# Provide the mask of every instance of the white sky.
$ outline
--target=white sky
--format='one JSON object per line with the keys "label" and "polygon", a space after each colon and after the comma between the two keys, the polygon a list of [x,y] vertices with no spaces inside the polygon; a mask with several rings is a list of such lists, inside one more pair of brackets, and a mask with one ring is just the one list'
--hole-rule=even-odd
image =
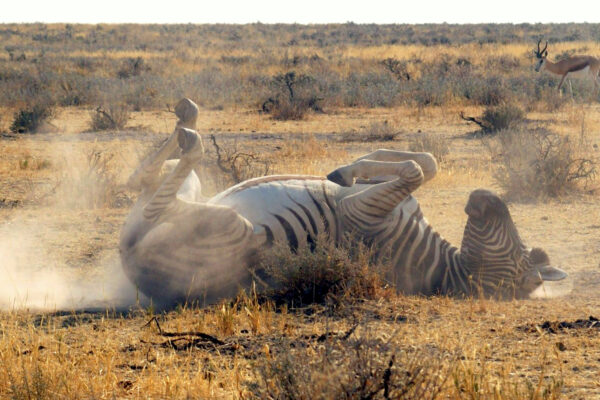
{"label": "white sky", "polygon": [[541,1],[515,0],[409,0],[364,0],[360,1],[297,0],[290,1],[280,0],[194,0],[92,0],[0,0],[0,23],[13,22],[129,23],[249,23],[259,21],[265,23],[324,23],[352,21],[356,23],[447,23],[552,22],[600,22],[600,2],[596,0]]}

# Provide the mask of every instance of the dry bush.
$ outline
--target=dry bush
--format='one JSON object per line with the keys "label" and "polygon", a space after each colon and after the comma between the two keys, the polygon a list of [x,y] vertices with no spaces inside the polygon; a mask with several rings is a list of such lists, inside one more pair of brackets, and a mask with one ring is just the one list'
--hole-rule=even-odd
{"label": "dry bush", "polygon": [[[440,398],[448,380],[453,360],[448,355],[422,348],[409,352],[401,350],[397,345],[371,337],[371,332],[355,332],[356,326],[343,334],[322,335],[323,339],[314,344],[309,343],[305,346],[297,346],[284,338],[277,347],[271,347],[269,356],[261,359],[257,364],[255,371],[258,379],[254,387],[254,393],[257,398],[280,399],[428,399]],[[353,339],[360,334],[360,338]]]}
{"label": "dry bush", "polygon": [[90,130],[93,131],[120,130],[124,129],[130,117],[130,112],[127,105],[123,104],[112,104],[105,108],[99,106],[91,115]]}
{"label": "dry bush", "polygon": [[144,72],[150,71],[151,69],[145,62],[142,57],[138,57],[134,58],[125,59],[122,64],[120,69],[118,70],[117,75],[120,79],[126,79],[132,77],[138,76]]}
{"label": "dry bush", "polygon": [[562,391],[564,384],[562,377],[552,374],[546,375],[549,363],[545,356],[541,359],[540,372],[537,383],[525,377],[520,381],[514,382],[506,371],[498,372],[494,371],[492,366],[485,359],[489,357],[485,354],[478,354],[476,358],[470,360],[466,358],[456,364],[452,374],[453,381],[456,392],[454,398],[464,400],[481,400],[488,399],[492,400],[517,399],[544,400],[554,400],[562,398]]}
{"label": "dry bush", "polygon": [[210,193],[217,193],[245,180],[266,175],[271,171],[271,161],[252,151],[241,151],[236,140],[221,140],[218,142],[215,135],[210,135],[210,142],[212,146],[207,146],[205,155],[197,172],[203,185],[203,190]]}
{"label": "dry bush", "polygon": [[262,111],[270,113],[274,119],[281,120],[298,120],[303,119],[306,113],[310,110],[318,112],[322,110],[319,104],[320,99],[315,93],[314,80],[311,76],[303,74],[297,74],[294,70],[283,74],[279,74],[273,77],[271,84],[274,90],[274,94],[262,104]]}
{"label": "dry bush", "polygon": [[430,152],[436,159],[440,163],[444,162],[450,151],[449,143],[447,139],[427,133],[424,133],[412,139],[409,145],[409,150],[416,152]]}
{"label": "dry bush", "polygon": [[486,134],[492,134],[505,129],[513,128],[524,121],[525,113],[520,107],[510,104],[505,103],[498,106],[487,107],[482,115],[479,119],[472,117],[465,117],[463,113],[460,114],[461,118],[467,121],[476,123],[481,129],[481,133]]}
{"label": "dry bush", "polygon": [[401,81],[406,80],[407,81],[411,79],[407,66],[407,61],[401,61],[397,59],[393,58],[387,58],[383,60],[382,59],[381,63],[395,78]]}
{"label": "dry bush", "polygon": [[58,182],[55,192],[56,197],[62,206],[81,209],[91,209],[109,207],[123,207],[131,204],[129,197],[122,191],[122,187],[118,183],[117,170],[114,165],[114,153],[105,152],[97,149],[91,149],[84,154],[81,160],[70,160]]}
{"label": "dry bush", "polygon": [[388,120],[384,120],[383,122],[372,122],[369,126],[365,127],[358,131],[342,133],[339,141],[346,142],[376,142],[391,141],[395,139],[400,133],[398,129],[388,122]]}
{"label": "dry bush", "polygon": [[369,251],[358,241],[345,240],[342,245],[336,245],[333,241],[320,238],[309,238],[307,247],[296,249],[290,249],[287,244],[278,244],[261,256],[260,271],[272,288],[266,295],[275,302],[298,306],[315,303],[327,303],[336,307],[346,303],[362,299],[373,299],[386,295],[383,267],[371,264]]}
{"label": "dry bush", "polygon": [[488,143],[492,156],[500,160],[500,166],[494,177],[498,183],[505,191],[507,196],[512,199],[523,200],[547,197],[557,197],[587,190],[589,186],[595,179],[597,172],[597,160],[588,154],[588,147],[584,140],[574,141],[570,136],[561,136],[544,130],[528,131],[521,129],[511,129],[498,132],[497,141]]}
{"label": "dry bush", "polygon": [[52,101],[40,100],[25,108],[18,110],[14,115],[13,120],[9,128],[12,133],[35,133],[42,123],[50,119],[55,115],[55,110]]}

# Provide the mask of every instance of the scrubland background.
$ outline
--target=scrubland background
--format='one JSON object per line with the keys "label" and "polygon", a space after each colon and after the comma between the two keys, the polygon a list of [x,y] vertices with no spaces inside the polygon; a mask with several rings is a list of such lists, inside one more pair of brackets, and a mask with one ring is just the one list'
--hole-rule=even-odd
{"label": "scrubland background", "polygon": [[[557,92],[559,78],[533,71],[535,44],[548,39],[551,60],[579,53],[600,56],[600,24],[446,25],[256,25],[0,25],[0,262],[0,398],[384,398],[535,399],[600,397],[600,329],[595,319],[600,313],[600,215],[597,174],[600,139],[600,110],[592,82],[576,81]],[[482,186],[497,191],[507,202],[524,242],[546,249],[553,263],[570,273],[567,281],[541,288],[532,300],[510,301],[399,296],[365,268],[364,259],[349,260],[326,248],[325,256],[303,255],[304,263],[315,267],[308,282],[288,281],[292,293],[314,293],[317,287],[325,292],[314,305],[306,298],[262,298],[251,291],[217,305],[190,303],[162,313],[144,300],[121,274],[117,248],[119,230],[136,195],[123,185],[140,160],[170,135],[175,123],[174,104],[185,95],[201,105],[198,129],[205,141],[206,157],[199,169],[205,193],[209,196],[240,180],[269,173],[324,174],[377,147],[432,152],[441,164],[438,176],[415,193],[427,218],[442,235],[459,247],[466,218],[463,211],[469,192]],[[300,268],[298,258],[284,259],[285,268]]]}

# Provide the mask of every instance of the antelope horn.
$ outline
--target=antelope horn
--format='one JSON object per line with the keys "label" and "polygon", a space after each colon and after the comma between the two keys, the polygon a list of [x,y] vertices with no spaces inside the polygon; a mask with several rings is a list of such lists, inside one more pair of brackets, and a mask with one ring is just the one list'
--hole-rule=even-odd
{"label": "antelope horn", "polygon": [[546,50],[548,46],[548,43],[547,40],[544,48],[541,52],[540,54],[543,54]]}
{"label": "antelope horn", "polygon": [[542,39],[538,40],[537,47],[537,54],[540,54],[540,46],[541,40]]}

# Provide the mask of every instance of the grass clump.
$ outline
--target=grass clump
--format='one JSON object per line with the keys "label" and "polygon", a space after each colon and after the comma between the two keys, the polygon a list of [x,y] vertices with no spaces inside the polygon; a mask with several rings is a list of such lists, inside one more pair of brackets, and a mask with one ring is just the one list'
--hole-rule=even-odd
{"label": "grass clump", "polygon": [[460,114],[461,118],[467,121],[475,123],[479,125],[483,134],[494,134],[499,131],[515,127],[523,122],[525,117],[524,111],[518,106],[512,104],[504,103],[497,106],[490,106],[485,109],[481,117],[477,118],[471,117],[465,117],[463,113]]}
{"label": "grass clump", "polygon": [[436,159],[440,163],[445,161],[446,157],[450,151],[448,140],[440,137],[437,137],[429,133],[425,133],[415,137],[411,142],[409,146],[410,151],[417,152],[428,152],[432,154]]}
{"label": "grass clump", "polygon": [[36,103],[28,107],[21,109],[14,114],[13,120],[9,128],[12,133],[35,133],[38,128],[42,125],[42,123],[53,117],[55,113],[53,106],[48,102],[36,102]]}
{"label": "grass clump", "polygon": [[121,130],[123,130],[127,123],[130,117],[130,112],[127,106],[123,104],[112,104],[106,109],[100,106],[92,113],[90,127],[91,131]]}
{"label": "grass clump", "polygon": [[110,207],[122,207],[131,205],[131,202],[118,183],[118,174],[115,165],[115,153],[93,148],[70,161],[58,181],[55,195],[60,204],[66,207],[77,209],[94,209]]}
{"label": "grass clump", "polygon": [[372,338],[369,332],[355,332],[355,327],[344,333],[333,333],[322,335],[325,339],[305,347],[283,342],[278,348],[273,348],[273,354],[259,362],[255,373],[259,376],[254,392],[258,398],[282,399],[433,399],[441,398],[443,389],[449,377],[451,361],[443,355],[424,351],[409,352],[401,350],[398,346],[379,339]]}
{"label": "grass clump", "polygon": [[273,77],[271,84],[275,94],[262,103],[262,111],[271,114],[274,119],[279,120],[302,120],[309,110],[321,112],[322,110],[319,104],[320,99],[315,93],[314,85],[315,81],[311,76],[303,74],[297,74],[294,70],[283,74],[279,74]]}
{"label": "grass clump", "polygon": [[370,265],[370,252],[361,244],[351,244],[350,240],[345,240],[343,245],[338,246],[332,241],[327,241],[322,237],[302,248],[291,250],[288,246],[277,244],[264,255],[261,266],[269,282],[273,289],[267,295],[277,303],[284,303],[293,306],[301,306],[314,303],[326,303],[336,306],[359,299],[374,299],[385,295],[385,285],[381,267]]}
{"label": "grass clump", "polygon": [[493,156],[500,160],[500,167],[496,173],[495,178],[499,185],[505,190],[507,197],[518,200],[528,200],[547,197],[558,197],[587,190],[596,177],[598,164],[596,159],[589,155],[584,142],[575,140],[568,136],[563,136],[544,130],[530,132],[522,129],[511,129],[498,132],[496,145],[491,146]]}

